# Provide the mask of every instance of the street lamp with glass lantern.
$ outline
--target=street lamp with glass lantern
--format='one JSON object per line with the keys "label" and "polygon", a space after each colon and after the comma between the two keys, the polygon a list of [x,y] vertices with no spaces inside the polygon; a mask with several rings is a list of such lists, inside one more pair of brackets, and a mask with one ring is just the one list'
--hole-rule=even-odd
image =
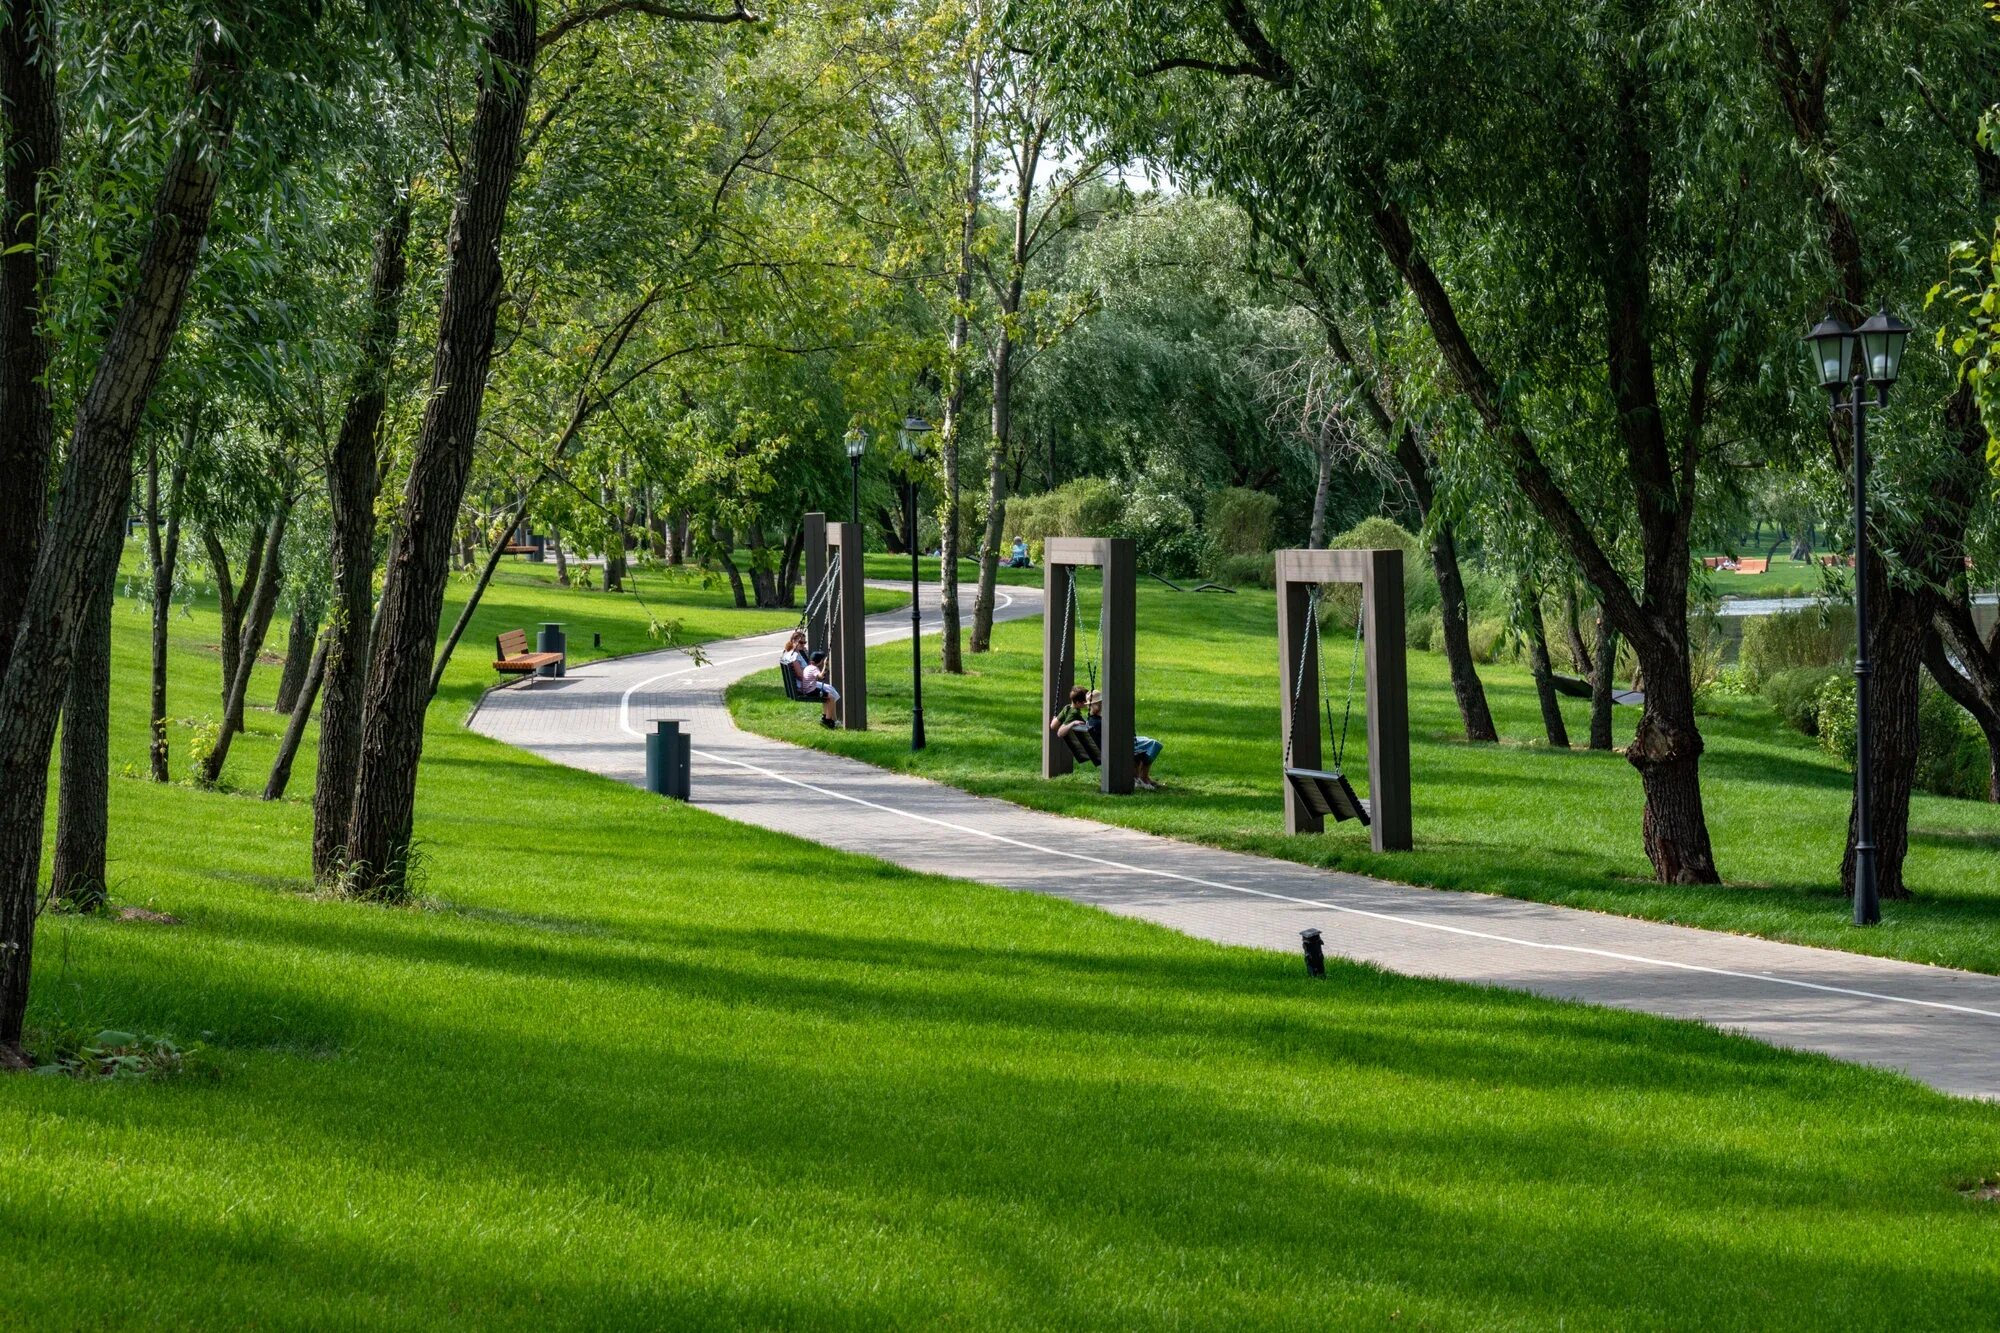
{"label": "street lamp with glass lantern", "polygon": [[922,651],[920,636],[920,543],[918,531],[918,484],[917,467],[927,453],[924,438],[933,428],[926,418],[913,415],[905,418],[899,432],[900,444],[906,460],[906,531],[910,551],[913,684],[913,702],[911,747],[914,752],[925,748],[926,742],[921,693]]}
{"label": "street lamp with glass lantern", "polygon": [[850,465],[852,478],[851,501],[851,522],[858,531],[859,525],[859,488],[861,468],[868,442],[867,431],[855,426],[847,432],[845,438],[845,448]]}
{"label": "street lamp with glass lantern", "polygon": [[[1853,917],[1856,926],[1880,923],[1877,859],[1870,814],[1870,729],[1867,583],[1868,577],[1866,416],[1869,409],[1884,407],[1897,375],[1911,329],[1883,307],[1856,330],[1830,313],[1806,335],[1822,387],[1828,391],[1833,412],[1849,411],[1852,434],[1852,485],[1855,535],[1854,576],[1857,625],[1856,694],[1855,855]],[[1876,392],[1871,396],[1864,391],[1871,384]]]}

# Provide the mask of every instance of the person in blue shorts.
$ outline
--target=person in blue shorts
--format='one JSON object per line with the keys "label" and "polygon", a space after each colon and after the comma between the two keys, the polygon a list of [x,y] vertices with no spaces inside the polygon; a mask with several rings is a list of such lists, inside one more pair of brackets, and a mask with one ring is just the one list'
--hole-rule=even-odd
{"label": "person in blue shorts", "polygon": [[[1151,778],[1152,765],[1164,749],[1162,743],[1155,739],[1141,735],[1134,735],[1135,785],[1146,790],[1160,790],[1159,784]],[[1100,691],[1090,691],[1087,697],[1088,712],[1085,724],[1102,747],[1102,696]]]}

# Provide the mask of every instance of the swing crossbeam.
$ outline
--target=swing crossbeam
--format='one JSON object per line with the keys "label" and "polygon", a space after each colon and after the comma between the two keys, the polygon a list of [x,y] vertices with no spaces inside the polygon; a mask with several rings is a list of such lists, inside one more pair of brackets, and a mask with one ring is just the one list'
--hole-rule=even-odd
{"label": "swing crossbeam", "polygon": [[[1402,551],[1391,549],[1358,551],[1284,550],[1276,558],[1285,813],[1286,833],[1321,832],[1327,818],[1363,820],[1375,851],[1408,850],[1411,846],[1410,777]],[[1320,588],[1330,584],[1359,584],[1362,608],[1360,673],[1365,682],[1369,799],[1357,798],[1338,758],[1326,767],[1321,731],[1322,692],[1317,620]]]}
{"label": "swing crossbeam", "polygon": [[1134,787],[1134,706],[1137,568],[1135,543],[1127,538],[1048,537],[1044,542],[1044,638],[1042,776],[1051,779],[1070,773],[1088,757],[1076,747],[1090,743],[1092,737],[1056,736],[1045,723],[1066,704],[1069,690],[1076,682],[1077,651],[1088,652],[1076,621],[1075,574],[1079,567],[1099,567],[1104,574],[1093,658],[1098,664],[1098,683],[1104,700],[1102,741],[1094,746],[1100,752],[1087,760],[1098,764],[1100,789],[1108,794],[1130,794]]}

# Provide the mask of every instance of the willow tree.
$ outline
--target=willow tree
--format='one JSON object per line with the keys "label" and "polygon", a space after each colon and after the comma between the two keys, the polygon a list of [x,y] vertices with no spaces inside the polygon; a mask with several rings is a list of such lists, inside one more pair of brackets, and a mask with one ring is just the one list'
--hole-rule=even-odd
{"label": "willow tree", "polygon": [[[1643,0],[1578,12],[1550,3],[1255,4],[1250,0],[1153,0],[1105,11],[1024,2],[1020,40],[1058,63],[1118,133],[1272,217],[1309,217],[1326,243],[1373,249],[1396,275],[1430,335],[1439,367],[1480,427],[1476,444],[1529,502],[1594,590],[1647,677],[1646,703],[1628,754],[1644,786],[1643,844],[1659,880],[1710,883],[1718,878],[1702,804],[1687,625],[1691,524],[1724,387],[1754,373],[1727,334],[1744,321],[1747,230],[1728,226],[1749,152],[1742,111],[1750,72],[1747,51],[1707,40],[1698,21]],[[1628,566],[1578,491],[1606,473],[1622,474],[1639,560]],[[1546,428],[1586,394],[1600,409],[1592,432]]]}

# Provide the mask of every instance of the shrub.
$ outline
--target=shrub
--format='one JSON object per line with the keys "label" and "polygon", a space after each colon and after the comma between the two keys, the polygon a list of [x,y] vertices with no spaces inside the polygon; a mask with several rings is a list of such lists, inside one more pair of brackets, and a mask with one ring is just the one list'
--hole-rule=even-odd
{"label": "shrub", "polygon": [[1920,701],[1919,722],[1919,746],[1916,777],[1916,787],[1936,795],[1985,801],[1989,794],[1989,752],[1982,733],[1969,714],[1940,689],[1926,681]]}
{"label": "shrub", "polygon": [[1191,575],[1208,565],[1211,546],[1209,536],[1197,528],[1192,506],[1158,480],[1142,477],[1126,498],[1122,518],[1113,534],[1134,538],[1138,568],[1172,578]]}
{"label": "shrub", "polygon": [[1262,554],[1232,554],[1211,553],[1206,575],[1211,581],[1228,586],[1257,586],[1267,588],[1275,588],[1275,559],[1269,551]]}
{"label": "shrub", "polygon": [[1853,676],[1835,671],[1826,678],[1816,695],[1816,712],[1819,740],[1822,749],[1852,768],[1856,752],[1856,720]]}
{"label": "shrub", "polygon": [[1508,622],[1501,618],[1484,617],[1473,620],[1469,627],[1470,652],[1477,663],[1492,663],[1500,661],[1504,651],[1510,644],[1510,628]]}
{"label": "shrub", "polygon": [[[1918,749],[1914,779],[1917,789],[1941,796],[1983,800],[1988,796],[1989,753],[1976,724],[1957,703],[1933,684],[1926,681],[1919,696]],[[1852,768],[1856,752],[1853,676],[1836,673],[1827,680],[1820,693],[1820,740],[1822,748]]]}
{"label": "shrub", "polygon": [[1256,490],[1232,487],[1210,493],[1206,501],[1205,529],[1220,556],[1256,556],[1271,551],[1279,504],[1277,497]]}
{"label": "shrub", "polygon": [[1041,562],[1043,538],[1053,535],[1096,536],[1132,535],[1125,531],[1125,493],[1116,484],[1102,478],[1076,478],[1056,489],[1033,496],[1014,496],[1006,502],[1003,543],[1010,543],[1016,533],[1028,538],[1032,560]]}
{"label": "shrub", "polygon": [[1818,695],[1829,680],[1840,678],[1843,673],[1839,667],[1802,667],[1776,673],[1764,680],[1760,692],[1763,698],[1772,705],[1786,724],[1808,736],[1819,735],[1818,710]]}
{"label": "shrub", "polygon": [[1837,666],[1851,659],[1855,637],[1855,620],[1851,607],[1832,606],[1810,608],[1746,620],[1740,652],[1740,663],[1752,687],[1760,686],[1764,679],[1776,673],[1797,668]]}

